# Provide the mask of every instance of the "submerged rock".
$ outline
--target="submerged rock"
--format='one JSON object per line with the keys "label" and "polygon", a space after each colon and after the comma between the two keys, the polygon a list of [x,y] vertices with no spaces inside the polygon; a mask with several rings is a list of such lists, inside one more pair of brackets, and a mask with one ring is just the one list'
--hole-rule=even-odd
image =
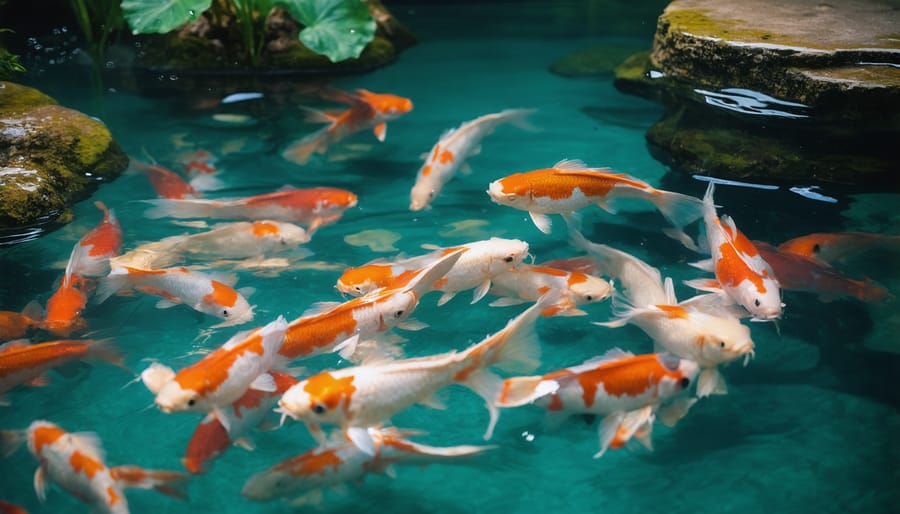
{"label": "submerged rock", "polygon": [[53,222],[68,221],[67,209],[71,203],[88,195],[100,182],[114,178],[126,168],[128,159],[103,123],[74,110],[57,105],[53,99],[34,89],[8,82],[0,82],[0,244],[15,241],[17,235],[27,232],[26,228]]}
{"label": "submerged rock", "polygon": [[618,65],[636,50],[633,45],[619,45],[611,44],[595,46],[576,51],[563,57],[550,66],[550,71],[556,74],[567,77],[585,77],[611,74]]}
{"label": "submerged rock", "polygon": [[788,0],[778,3],[761,0],[676,0],[670,4],[659,18],[652,52],[633,55],[616,69],[616,85],[620,90],[664,102],[670,114],[647,132],[647,138],[654,155],[681,170],[738,179],[810,180],[868,187],[883,182],[886,175],[895,171],[895,158],[886,150],[900,133],[900,10],[873,0],[846,0],[824,3],[814,0]]}

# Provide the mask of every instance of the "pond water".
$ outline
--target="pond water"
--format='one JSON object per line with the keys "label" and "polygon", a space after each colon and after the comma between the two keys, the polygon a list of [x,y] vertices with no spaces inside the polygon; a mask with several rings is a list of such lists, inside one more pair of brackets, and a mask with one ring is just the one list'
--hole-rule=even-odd
{"label": "pond water", "polygon": [[[200,101],[247,89],[224,78],[193,94],[157,86],[185,77],[143,76],[145,96],[115,84],[94,97],[85,69],[46,70],[25,80],[67,105],[102,118],[129,155],[177,169],[176,155],[201,148],[216,155],[226,189],[209,197],[249,196],[288,186],[335,186],[356,192],[360,205],[318,231],[305,247],[313,253],[297,267],[269,274],[240,269],[238,287],[254,287],[255,321],[241,328],[209,329],[218,321],[181,306],[161,311],[152,296],[115,297],[84,312],[92,337],[112,338],[131,369],[140,372],[154,359],[180,369],[237,332],[283,315],[291,321],[316,301],[341,301],[333,285],[344,268],[378,258],[424,253],[422,245],[447,246],[497,236],[526,240],[537,262],[576,255],[559,220],[549,236],[538,231],[524,212],[493,204],[484,192],[489,182],[511,173],[547,167],[564,158],[580,159],[592,166],[606,166],[671,190],[702,197],[707,183],[670,172],[648,154],[643,133],[664,113],[660,105],[615,91],[611,75],[574,79],[550,74],[548,66],[571,51],[598,44],[649,46],[655,15],[644,10],[609,10],[609,22],[598,26],[529,4],[509,15],[509,6],[401,7],[397,13],[422,39],[394,64],[366,75],[338,77],[333,86],[398,94],[414,100],[414,111],[389,124],[385,143],[378,143],[370,133],[358,133],[306,167],[287,162],[279,155],[288,143],[313,129],[294,100],[301,81],[266,81],[263,100],[228,106],[199,109]],[[611,451],[596,461],[597,425],[575,418],[556,430],[544,430],[538,407],[504,410],[492,441],[498,448],[461,466],[400,467],[396,479],[375,474],[343,494],[327,491],[321,510],[337,512],[383,509],[392,512],[651,512],[890,512],[900,498],[900,422],[898,313],[894,296],[873,305],[846,299],[823,303],[815,294],[786,292],[784,319],[778,323],[750,323],[757,356],[746,368],[735,363],[724,370],[730,393],[701,400],[675,428],[654,427],[652,452],[640,448]],[[104,443],[108,464],[182,470],[180,460],[201,414],[164,414],[152,406],[153,396],[126,371],[99,363],[71,378],[52,373],[50,386],[9,391],[10,407],[0,407],[1,429],[25,428],[33,419],[48,419],[71,431],[95,431]],[[897,234],[897,194],[851,194],[831,186],[817,191],[836,202],[800,196],[783,184],[773,190],[719,185],[715,201],[750,238],[777,243],[805,233],[856,230]],[[255,503],[239,495],[248,476],[315,445],[301,424],[289,422],[279,430],[254,433],[255,451],[233,448],[213,464],[209,473],[191,478],[188,503],[137,489],[127,493],[132,512],[280,512],[290,509],[284,503]],[[0,250],[0,309],[19,310],[31,299],[47,302],[74,243],[101,219],[91,200],[75,205],[76,221],[39,239]],[[443,131],[477,117],[509,108],[533,108],[535,132],[504,125],[483,141],[482,152],[469,160],[473,173],[454,177],[428,211],[409,212],[409,193],[421,161]],[[676,280],[679,299],[693,293],[679,281],[701,275],[686,264],[701,258],[663,235],[664,219],[637,206],[614,216],[592,206],[583,213],[587,237],[635,254]],[[488,307],[489,299],[471,305],[467,292],[438,308],[436,293],[424,297],[414,316],[430,327],[405,334],[407,355],[418,356],[462,349],[504,326],[522,307]],[[576,364],[616,347],[639,353],[653,351],[650,339],[637,328],[604,329],[589,322],[610,319],[609,301],[585,307],[588,316],[541,318],[536,326],[543,348],[541,373]],[[480,444],[488,415],[477,395],[455,385],[443,393],[446,411],[416,405],[393,418],[395,426],[426,431],[415,440],[435,445]],[[129,174],[99,188],[92,197],[115,209],[124,230],[124,249],[193,230],[143,215],[154,193],[143,176]],[[22,451],[0,461],[0,496],[33,512],[88,512],[88,508],[56,488],[41,505],[32,490],[33,459]],[[896,261],[870,260],[856,272],[898,291]],[[354,234],[375,229],[396,233],[400,238],[387,249],[349,244]],[[302,362],[310,371],[346,366],[335,354]],[[248,124],[222,123],[212,116],[225,112],[250,116]]]}

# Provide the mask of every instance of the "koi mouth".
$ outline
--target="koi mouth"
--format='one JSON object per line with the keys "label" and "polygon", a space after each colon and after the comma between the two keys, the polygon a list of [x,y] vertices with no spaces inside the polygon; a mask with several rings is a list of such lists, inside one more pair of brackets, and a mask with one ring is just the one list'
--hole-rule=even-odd
{"label": "koi mouth", "polygon": [[297,420],[298,418],[295,414],[286,407],[284,405],[281,399],[278,403],[279,407],[274,409],[274,412],[281,414],[279,425],[279,427],[282,427],[287,417]]}

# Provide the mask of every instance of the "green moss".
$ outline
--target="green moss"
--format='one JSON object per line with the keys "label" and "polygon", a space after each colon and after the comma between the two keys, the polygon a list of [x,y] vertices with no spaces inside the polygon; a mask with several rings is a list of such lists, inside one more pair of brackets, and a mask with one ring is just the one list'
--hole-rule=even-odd
{"label": "green moss", "polygon": [[617,66],[614,71],[616,80],[638,81],[641,82],[649,80],[646,75],[650,69],[651,65],[650,57],[651,51],[647,50],[633,54],[625,59],[622,63]]}
{"label": "green moss", "polygon": [[148,37],[145,42],[145,54],[140,61],[146,66],[157,68],[190,69],[218,69],[228,67],[230,62],[224,48],[215,44],[212,40],[190,35],[179,35],[175,32],[163,35],[156,35]]}
{"label": "green moss", "polygon": [[7,111],[20,111],[26,108],[43,105],[54,105],[58,103],[52,98],[35,89],[20,85],[12,82],[0,81],[0,108]]}
{"label": "green moss", "polygon": [[267,67],[285,69],[311,70],[346,69],[368,69],[384,65],[392,61],[396,56],[396,50],[390,40],[377,35],[364,50],[359,58],[333,63],[326,57],[316,53],[306,47],[298,40],[294,40],[284,51],[265,55],[263,65]]}

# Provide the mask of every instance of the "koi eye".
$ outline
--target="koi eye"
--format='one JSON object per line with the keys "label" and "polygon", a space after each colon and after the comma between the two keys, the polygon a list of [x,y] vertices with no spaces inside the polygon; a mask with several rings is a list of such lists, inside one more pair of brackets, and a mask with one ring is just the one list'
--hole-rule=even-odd
{"label": "koi eye", "polygon": [[327,409],[324,405],[320,404],[316,404],[313,408],[313,412],[320,415],[325,413]]}
{"label": "koi eye", "polygon": [[684,389],[688,388],[691,382],[689,378],[687,377],[683,377],[680,382],[680,386]]}
{"label": "koi eye", "polygon": [[754,303],[756,307],[758,307],[762,304],[761,303],[759,299],[755,299]]}
{"label": "koi eye", "polygon": [[195,399],[192,398],[187,402],[188,406],[194,406],[196,402]]}
{"label": "koi eye", "polygon": [[358,292],[362,292],[362,290],[361,286],[355,286],[354,289]]}
{"label": "koi eye", "polygon": [[404,313],[404,311],[403,310],[399,310],[395,312],[395,317],[398,318],[402,317]]}
{"label": "koi eye", "polygon": [[591,301],[593,300],[593,296],[591,295],[586,295],[585,297],[586,301],[590,302]]}
{"label": "koi eye", "polygon": [[513,262],[514,258],[512,256],[508,256],[504,258],[505,263],[506,262],[509,263]]}
{"label": "koi eye", "polygon": [[819,253],[821,248],[819,244],[815,244],[813,247],[813,252],[815,253]]}
{"label": "koi eye", "polygon": [[721,341],[719,345],[720,345],[720,348],[725,348],[726,344],[724,341]]}
{"label": "koi eye", "polygon": [[229,316],[229,312],[227,310],[223,310],[222,313],[224,317],[228,317]]}

